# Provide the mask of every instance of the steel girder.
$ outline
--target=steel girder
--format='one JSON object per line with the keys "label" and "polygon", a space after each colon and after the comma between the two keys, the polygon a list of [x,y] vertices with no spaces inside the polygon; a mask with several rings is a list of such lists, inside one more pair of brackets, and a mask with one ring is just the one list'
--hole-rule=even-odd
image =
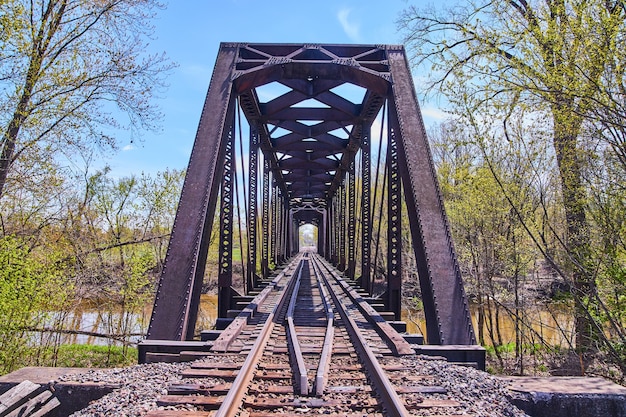
{"label": "steel girder", "polygon": [[258,277],[256,273],[257,263],[257,237],[258,207],[257,203],[258,183],[259,136],[258,128],[256,123],[250,123],[249,142],[248,179],[248,208],[247,231],[249,252],[249,256],[247,270],[247,286],[248,290],[258,286]]}
{"label": "steel girder", "polygon": [[387,288],[385,300],[385,305],[389,311],[393,312],[396,320],[400,320],[401,312],[402,255],[402,223],[401,184],[399,161],[400,157],[398,147],[399,143],[397,125],[389,123],[388,127],[387,160],[387,168],[388,172],[387,185],[387,221],[388,225],[387,230]]}
{"label": "steel girder", "polygon": [[231,129],[226,120],[232,120],[234,113],[234,96],[230,74],[237,58],[238,47],[223,45],[219,52],[213,76],[215,81],[211,83],[204,105],[192,153],[188,167],[170,239],[163,271],[159,281],[147,337],[149,339],[182,340],[193,338],[213,219],[221,176],[220,169],[224,157],[225,141],[222,136]]}
{"label": "steel girder", "polygon": [[344,181],[338,191],[339,195],[339,208],[338,219],[339,223],[338,232],[338,243],[339,257],[337,267],[340,271],[344,271],[346,268],[346,252],[347,230],[346,226],[347,220],[347,209],[346,204],[347,200],[346,195],[346,189],[347,187],[345,181]]}
{"label": "steel girder", "polygon": [[355,278],[356,260],[356,254],[355,252],[356,246],[356,193],[355,162],[353,161],[350,169],[348,173],[349,179],[348,178],[347,213],[347,244],[348,256],[346,273],[348,277],[353,279]]}
{"label": "steel girder", "polygon": [[[271,219],[271,224],[267,224],[262,226],[266,229],[266,233],[271,233],[270,243],[271,249],[271,255],[272,261],[274,265],[278,264],[278,259],[279,253],[277,248],[278,244],[278,231],[279,227],[278,225],[280,216],[279,215],[279,191],[278,187],[275,183],[272,188],[270,210],[272,214]],[[274,182],[276,181],[274,178]]]}
{"label": "steel girder", "polygon": [[262,187],[263,185],[262,194],[262,227],[266,229],[262,232],[262,257],[261,261],[262,277],[266,280],[269,276],[269,263],[270,249],[269,234],[267,228],[270,222],[270,164],[268,160],[264,158],[263,174]]}
{"label": "steel girder", "polygon": [[233,219],[233,215],[235,192],[235,154],[234,129],[231,128],[223,138],[226,148],[224,154],[224,167],[220,190],[220,230],[218,246],[219,247],[218,260],[218,317],[225,318],[231,306],[231,302],[233,294],[232,285],[232,255],[234,228]]}
{"label": "steel girder", "polygon": [[406,56],[403,50],[389,50],[388,61],[395,81],[391,84],[392,94],[389,116],[390,124],[397,127],[399,152],[405,200],[409,215],[410,225],[427,325],[427,339],[430,344],[476,344],[467,300],[440,192],[436,173]]}
{"label": "steel girder", "polygon": [[361,188],[361,233],[362,237],[361,256],[361,275],[359,279],[361,287],[371,295],[372,294],[371,275],[371,218],[372,220],[370,195],[371,185],[371,139],[369,125],[363,128],[363,134],[361,142],[361,179],[362,183]]}
{"label": "steel girder", "polygon": [[[219,185],[224,177],[232,177],[224,167],[228,142],[233,136],[234,111],[237,98],[250,126],[249,201],[248,235],[250,248],[247,287],[255,284],[256,254],[257,178],[253,150],[258,145],[263,157],[261,196],[261,269],[264,279],[269,275],[269,260],[281,263],[297,248],[297,228],[302,222],[318,224],[318,241],[324,244],[320,251],[330,260],[353,275],[359,255],[362,285],[371,291],[370,246],[373,210],[369,195],[371,184],[370,160],[371,126],[384,103],[388,103],[391,158],[388,198],[388,237],[387,306],[399,316],[401,279],[401,196],[405,198],[426,313],[429,343],[462,344],[473,343],[474,337],[458,268],[405,53],[401,46],[368,45],[233,44],[223,43],[220,49],[197,133],[155,302],[148,339],[192,339]],[[355,157],[361,152],[361,189],[357,198],[354,173]],[[261,86],[277,85],[286,90],[270,99],[262,98]],[[361,244],[356,243],[356,202],[360,197]],[[224,194],[222,211],[233,213],[233,199]],[[355,96],[340,91],[345,85],[358,86],[361,92]],[[223,294],[231,290],[231,280],[225,276],[219,280]],[[231,256],[232,250],[221,249],[225,256]]]}

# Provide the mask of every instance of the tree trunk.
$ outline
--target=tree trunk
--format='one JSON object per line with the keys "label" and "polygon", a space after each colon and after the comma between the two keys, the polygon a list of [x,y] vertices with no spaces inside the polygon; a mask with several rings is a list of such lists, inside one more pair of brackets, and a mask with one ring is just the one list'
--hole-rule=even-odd
{"label": "tree trunk", "polygon": [[579,117],[571,112],[562,111],[567,106],[561,105],[553,107],[554,121],[554,146],[557,159],[563,196],[563,203],[566,219],[567,241],[567,255],[570,260],[569,265],[572,276],[572,291],[575,302],[575,316],[576,346],[579,353],[593,348],[594,330],[593,322],[590,317],[590,304],[596,292],[596,284],[588,266],[590,261],[590,235],[586,217],[586,195],[582,179],[581,164],[577,142],[577,133],[581,123]]}
{"label": "tree trunk", "polygon": [[29,58],[29,65],[20,94],[20,99],[16,106],[14,114],[3,135],[2,140],[2,149],[0,157],[0,198],[2,197],[11,164],[12,164],[19,132],[30,112],[30,103],[35,86],[40,79],[41,73],[42,63],[52,38],[58,29],[65,11],[67,0],[59,2],[57,11],[53,10],[58,3],[52,1],[49,2],[42,16],[40,25],[37,35],[33,41],[32,47]]}

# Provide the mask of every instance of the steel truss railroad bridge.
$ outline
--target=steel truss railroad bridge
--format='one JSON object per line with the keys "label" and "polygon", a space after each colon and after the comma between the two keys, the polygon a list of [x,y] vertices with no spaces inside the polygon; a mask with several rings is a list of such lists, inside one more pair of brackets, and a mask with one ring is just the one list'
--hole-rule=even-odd
{"label": "steel truss railroad bridge", "polygon": [[[219,52],[200,120],[151,317],[148,339],[181,341],[193,339],[216,208],[219,216],[219,226],[218,316],[226,319],[239,297],[253,292],[267,280],[272,268],[278,267],[299,251],[298,229],[303,223],[317,226],[317,251],[370,295],[375,295],[395,320],[400,320],[403,277],[402,244],[413,248],[425,314],[429,345],[476,344],[469,310],[406,54],[402,46],[387,45],[266,44],[222,43]],[[244,274],[244,295],[233,290],[233,241],[239,226]],[[385,258],[386,270],[374,268],[374,258]],[[410,226],[410,240],[403,228],[403,224]]]}

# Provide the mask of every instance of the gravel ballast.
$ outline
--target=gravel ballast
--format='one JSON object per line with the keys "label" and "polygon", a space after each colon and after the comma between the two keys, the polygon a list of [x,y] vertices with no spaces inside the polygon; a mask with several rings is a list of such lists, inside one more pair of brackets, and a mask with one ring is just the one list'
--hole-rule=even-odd
{"label": "gravel ballast", "polygon": [[[189,410],[195,410],[194,406],[172,407],[157,407],[157,397],[167,394],[168,385],[186,382],[181,377],[181,371],[189,367],[189,363],[154,363],[109,370],[94,370],[81,374],[68,375],[58,379],[62,381],[91,382],[119,384],[120,388],[72,415],[74,417],[124,416],[128,417],[143,416],[152,410],[175,408]],[[509,394],[505,381],[473,368],[451,365],[442,361],[425,360],[417,356],[397,358],[404,364],[415,370],[415,375],[432,375],[431,383],[448,389],[448,394],[437,394],[439,398],[454,399],[462,404],[454,409],[454,414],[493,417],[526,417],[527,415],[509,402],[508,398]],[[441,410],[422,409],[410,412],[414,415],[427,415],[441,414]]]}

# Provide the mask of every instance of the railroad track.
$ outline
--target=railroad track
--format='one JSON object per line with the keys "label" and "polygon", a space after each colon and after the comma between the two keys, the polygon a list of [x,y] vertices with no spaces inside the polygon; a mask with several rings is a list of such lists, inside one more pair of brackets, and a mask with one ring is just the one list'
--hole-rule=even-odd
{"label": "railroad track", "polygon": [[[149,412],[148,417],[246,416],[250,417],[319,415],[370,416],[434,415],[433,410],[455,411],[460,404],[456,401],[438,397],[447,391],[441,387],[431,385],[429,376],[415,375],[410,363],[403,360],[403,355],[414,355],[412,348],[323,259],[312,253],[301,253],[290,262],[217,339],[209,353],[195,353],[200,357],[182,375],[190,382],[170,386],[167,394],[159,399],[159,406],[176,409]],[[184,406],[193,406],[204,411],[183,411]]]}

